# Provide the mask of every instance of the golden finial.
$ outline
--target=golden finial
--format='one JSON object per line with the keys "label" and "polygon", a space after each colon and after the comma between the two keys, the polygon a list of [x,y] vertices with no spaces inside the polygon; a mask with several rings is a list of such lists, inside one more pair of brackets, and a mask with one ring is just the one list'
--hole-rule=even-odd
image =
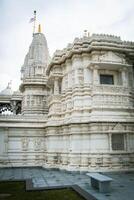
{"label": "golden finial", "polygon": [[41,33],[41,25],[39,23],[38,29],[38,33]]}

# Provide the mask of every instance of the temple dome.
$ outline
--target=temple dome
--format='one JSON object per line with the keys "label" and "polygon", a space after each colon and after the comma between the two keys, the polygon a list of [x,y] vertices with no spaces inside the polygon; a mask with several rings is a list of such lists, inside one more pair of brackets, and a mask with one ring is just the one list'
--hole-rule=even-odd
{"label": "temple dome", "polygon": [[0,96],[10,96],[14,93],[13,92],[9,84],[8,85],[5,89],[0,92]]}

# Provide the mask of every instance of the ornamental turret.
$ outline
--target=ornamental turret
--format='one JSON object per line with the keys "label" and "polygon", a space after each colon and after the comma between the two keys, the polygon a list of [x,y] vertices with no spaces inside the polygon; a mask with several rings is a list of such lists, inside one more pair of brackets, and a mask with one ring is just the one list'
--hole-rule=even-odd
{"label": "ornamental turret", "polygon": [[20,87],[21,92],[23,93],[22,110],[22,114],[44,114],[47,112],[46,101],[47,92],[46,81],[47,83],[46,69],[48,65],[49,61],[49,53],[46,39],[43,33],[41,33],[41,28],[40,26],[37,34],[36,32],[33,36],[33,40],[29,48],[29,50],[25,58],[24,63],[21,69],[21,77],[22,83]]}

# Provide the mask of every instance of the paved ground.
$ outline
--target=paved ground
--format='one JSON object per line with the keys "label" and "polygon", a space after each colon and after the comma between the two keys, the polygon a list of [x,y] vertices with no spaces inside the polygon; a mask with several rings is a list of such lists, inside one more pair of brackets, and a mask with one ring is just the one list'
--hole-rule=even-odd
{"label": "paved ground", "polygon": [[86,174],[77,172],[78,173],[64,171],[54,170],[48,170],[40,168],[2,168],[4,169],[0,169],[0,180],[25,179],[31,178],[33,181],[34,187],[54,186],[63,185],[77,184],[78,185],[88,192],[94,196],[99,200],[134,200],[134,172],[118,172],[104,173],[108,176],[113,178],[112,189],[111,193],[105,194],[99,193],[99,192],[91,187],[90,183],[90,179]]}

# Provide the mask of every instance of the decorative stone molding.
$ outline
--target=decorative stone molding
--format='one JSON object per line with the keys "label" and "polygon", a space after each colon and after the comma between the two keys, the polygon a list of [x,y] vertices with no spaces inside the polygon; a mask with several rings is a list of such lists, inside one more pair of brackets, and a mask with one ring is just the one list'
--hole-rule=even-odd
{"label": "decorative stone molding", "polygon": [[123,124],[117,123],[114,127],[113,129],[116,130],[120,131],[124,131],[124,126],[121,125]]}

